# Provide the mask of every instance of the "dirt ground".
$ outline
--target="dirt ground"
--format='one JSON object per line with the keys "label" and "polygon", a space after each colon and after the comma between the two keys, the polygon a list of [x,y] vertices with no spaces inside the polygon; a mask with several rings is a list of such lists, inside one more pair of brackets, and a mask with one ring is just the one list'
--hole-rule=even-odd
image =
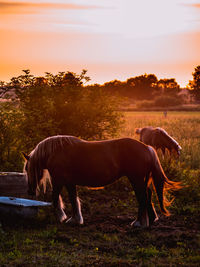
{"label": "dirt ground", "polygon": [[[184,210],[176,207],[172,205],[171,210],[172,215],[168,217],[162,216],[156,204],[156,210],[158,211],[159,219],[151,228],[144,229],[131,227],[131,222],[137,217],[137,204],[134,195],[129,188],[123,187],[123,191],[119,190],[120,184],[96,191],[84,189],[79,193],[82,205],[82,211],[84,219],[84,226],[72,226],[65,224],[60,224],[55,221],[52,208],[48,208],[45,212],[41,212],[38,218],[32,221],[16,220],[5,220],[2,218],[0,257],[1,266],[92,266],[199,266],[200,262],[200,223],[199,208]],[[66,213],[70,215],[71,210],[70,206],[66,204]],[[67,203],[67,197],[64,201]]]}

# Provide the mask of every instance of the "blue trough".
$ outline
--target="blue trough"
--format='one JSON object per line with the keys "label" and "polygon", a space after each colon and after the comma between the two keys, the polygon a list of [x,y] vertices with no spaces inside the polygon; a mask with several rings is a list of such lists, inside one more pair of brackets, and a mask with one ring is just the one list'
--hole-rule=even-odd
{"label": "blue trough", "polygon": [[4,196],[0,196],[0,213],[1,217],[5,215],[19,216],[25,218],[33,218],[37,215],[39,208],[43,208],[46,207],[51,206],[51,203],[27,199],[22,198],[10,197]]}

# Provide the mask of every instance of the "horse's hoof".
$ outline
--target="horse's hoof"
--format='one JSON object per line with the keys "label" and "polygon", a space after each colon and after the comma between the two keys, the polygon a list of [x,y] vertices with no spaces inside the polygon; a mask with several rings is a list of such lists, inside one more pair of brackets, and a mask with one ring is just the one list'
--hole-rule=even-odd
{"label": "horse's hoof", "polygon": [[131,225],[133,227],[137,228],[141,227],[141,225],[139,221],[136,220],[132,222]]}
{"label": "horse's hoof", "polygon": [[67,224],[76,226],[74,225],[83,225],[83,220],[79,221],[75,218],[71,217],[69,219],[64,222]]}
{"label": "horse's hoof", "polygon": [[131,227],[138,228],[136,229],[143,228],[147,228],[150,226],[148,225],[143,225],[139,222],[141,221],[136,220],[131,223]]}
{"label": "horse's hoof", "polygon": [[60,223],[62,223],[66,221],[67,221],[67,216],[66,215],[62,216],[62,217],[58,219]]}
{"label": "horse's hoof", "polygon": [[154,220],[150,222],[150,226],[154,225],[153,224],[159,220],[159,219],[158,215]]}
{"label": "horse's hoof", "polygon": [[59,222],[62,223],[66,222],[67,221],[67,217],[65,218],[59,219]]}

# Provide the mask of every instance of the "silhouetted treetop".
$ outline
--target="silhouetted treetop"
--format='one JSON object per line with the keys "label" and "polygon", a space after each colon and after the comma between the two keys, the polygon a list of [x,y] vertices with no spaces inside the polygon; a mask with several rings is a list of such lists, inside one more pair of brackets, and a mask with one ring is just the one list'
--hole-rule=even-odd
{"label": "silhouetted treetop", "polygon": [[199,100],[200,102],[200,65],[199,65],[194,69],[196,70],[192,73],[193,77],[193,80],[191,81],[189,81],[189,88],[193,91],[191,91],[194,96],[198,102]]}

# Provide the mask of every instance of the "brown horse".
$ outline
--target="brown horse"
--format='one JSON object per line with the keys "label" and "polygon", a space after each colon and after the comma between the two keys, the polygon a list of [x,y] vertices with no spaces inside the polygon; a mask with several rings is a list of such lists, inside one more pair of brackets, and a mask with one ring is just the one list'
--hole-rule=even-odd
{"label": "brown horse", "polygon": [[[112,183],[123,176],[127,176],[135,192],[139,207],[137,220],[132,224],[135,226],[141,226],[148,227],[158,218],[151,200],[152,191],[150,187],[152,181],[159,201],[161,211],[167,216],[169,213],[166,209],[166,200],[163,193],[167,190],[180,188],[179,183],[171,181],[166,177],[160,164],[160,162],[154,149],[136,140],[129,138],[116,139],[104,141],[85,141],[72,136],[54,136],[41,141],[29,155],[23,154],[26,159],[25,168],[28,178],[29,194],[35,195],[37,187],[42,179],[44,170],[48,170],[50,176],[53,189],[52,196],[54,206],[60,222],[64,221],[79,224],[83,224],[83,219],[79,199],[77,195],[76,186],[98,187],[102,187]],[[60,193],[64,185],[67,189],[73,212],[72,218],[68,219],[63,209],[62,200]]]}
{"label": "brown horse", "polygon": [[181,147],[176,140],[171,137],[164,129],[158,127],[154,128],[150,126],[148,127],[140,128],[136,128],[135,132],[140,135],[140,141],[148,145],[149,145],[153,146],[156,150],[161,149],[161,150],[164,156],[166,148],[169,151],[170,155],[175,154],[179,157],[182,148]]}

